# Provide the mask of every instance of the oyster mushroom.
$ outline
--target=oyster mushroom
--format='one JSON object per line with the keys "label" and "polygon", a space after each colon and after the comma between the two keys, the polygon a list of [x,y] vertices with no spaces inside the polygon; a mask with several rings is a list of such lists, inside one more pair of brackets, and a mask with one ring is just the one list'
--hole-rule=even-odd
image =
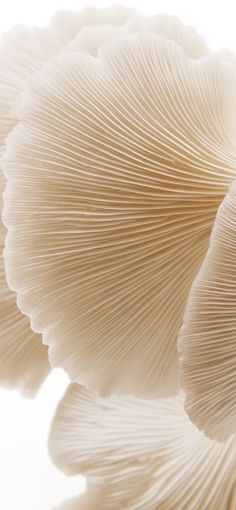
{"label": "oyster mushroom", "polygon": [[219,440],[225,440],[232,434],[236,432],[236,341],[235,337],[236,327],[236,187],[235,180],[218,211],[212,232],[209,250],[199,273],[193,285],[189,296],[184,318],[184,322],[180,332],[179,339],[180,359],[183,384],[187,394],[186,409],[193,422],[211,438]]}
{"label": "oyster mushroom", "polygon": [[207,252],[210,234],[218,208],[236,174],[235,117],[235,66],[218,55],[208,55],[198,59],[189,58],[175,42],[152,33],[133,34],[121,35],[102,45],[96,56],[74,51],[66,51],[46,67],[29,86],[17,109],[20,122],[9,137],[2,164],[8,182],[5,194],[5,221],[8,228],[5,255],[6,271],[10,287],[18,293],[18,303],[22,311],[30,316],[32,329],[43,334],[43,341],[49,348],[51,364],[65,368],[72,380],[104,393],[132,393],[141,397],[167,396],[177,394],[179,387],[177,340],[189,291]]}
{"label": "oyster mushroom", "polygon": [[[103,398],[76,384],[72,384],[60,404],[53,422],[49,440],[50,453],[54,463],[68,475],[82,474],[86,475],[88,482],[87,494],[83,497],[88,499],[87,510],[127,508],[131,510],[165,510],[175,508],[179,510],[234,510],[236,501],[236,441],[233,437],[223,444],[210,440],[191,423],[184,411],[183,404],[184,394],[173,398],[150,400],[136,399],[130,396]],[[60,509],[81,508],[72,504],[62,505]]]}
{"label": "oyster mushroom", "polygon": [[[14,29],[3,37],[2,46],[0,50],[0,153],[4,150],[5,138],[17,122],[16,111],[18,97],[33,74],[44,66],[48,60],[58,54],[78,33],[84,25],[111,23],[115,25],[122,24],[133,14],[133,10],[120,7],[100,9],[90,8],[80,12],[57,12],[49,27],[31,29],[19,26]],[[41,337],[30,330],[28,319],[21,314],[16,305],[14,294],[10,292],[6,282],[2,256],[5,232],[2,222],[0,221],[0,353],[0,382],[8,386],[19,386],[26,395],[33,395],[50,369],[48,361],[47,348],[42,345]],[[2,209],[2,200],[1,196],[4,186],[3,174],[0,174],[0,209]]]}

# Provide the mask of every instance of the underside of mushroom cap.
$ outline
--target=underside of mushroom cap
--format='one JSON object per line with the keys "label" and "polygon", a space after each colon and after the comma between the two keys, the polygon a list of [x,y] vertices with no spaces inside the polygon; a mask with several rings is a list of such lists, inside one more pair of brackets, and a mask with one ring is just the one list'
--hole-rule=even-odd
{"label": "underside of mushroom cap", "polygon": [[51,64],[32,82],[18,111],[21,122],[9,138],[3,165],[8,182],[5,197],[5,218],[8,229],[5,257],[9,285],[18,292],[18,304],[30,317],[33,330],[43,332],[44,342],[50,346],[51,363],[65,368],[72,379],[104,393],[113,391],[151,397],[175,394],[178,390],[179,380],[176,340],[189,290],[208,248],[209,238],[217,209],[235,175],[235,68],[214,55],[191,61],[175,43],[153,34],[136,34],[117,38],[103,46],[96,57],[67,51]]}
{"label": "underside of mushroom cap", "polygon": [[[28,80],[52,58],[59,54],[69,41],[74,38],[85,24],[113,23],[117,25],[126,22],[129,16],[133,15],[133,10],[120,7],[101,9],[84,9],[83,11],[74,13],[69,11],[57,13],[48,27],[43,28],[18,26],[3,36],[2,44],[0,50],[0,150],[2,154],[6,137],[17,122],[16,107],[19,100],[19,96],[24,89]],[[9,289],[6,282],[2,254],[5,232],[4,227],[0,218],[0,360],[0,382],[10,387],[18,386],[26,395],[33,395],[50,369],[48,361],[48,349],[42,344],[41,337],[32,332],[27,318],[22,316],[16,305],[15,296]],[[2,199],[1,194],[5,185],[2,173],[0,171],[0,210],[2,210]]]}
{"label": "underside of mushroom cap", "polygon": [[187,394],[186,403],[186,409],[192,421],[211,438],[223,441],[236,432],[236,182],[235,180],[218,211],[211,237],[210,247],[205,260],[192,288],[187,305],[183,325],[180,331],[179,340],[180,360],[183,384]]}
{"label": "underside of mushroom cap", "polygon": [[[88,510],[95,510],[97,494],[102,508],[108,510],[127,507],[131,510],[170,510],[175,508],[179,510],[233,510],[235,502],[235,486],[236,448],[235,440],[231,439],[223,444],[212,441],[199,432],[189,420],[183,409],[183,394],[171,399],[143,400],[130,397],[112,397],[104,399],[75,384],[70,386],[64,398],[60,404],[53,422],[49,440],[50,453],[57,467],[71,475],[82,473],[88,477],[87,496],[92,498],[88,505]],[[90,488],[96,488],[98,494],[90,492]]]}
{"label": "underside of mushroom cap", "polygon": [[[134,14],[125,23],[115,27],[111,22],[100,26],[84,26],[79,32],[77,36],[73,38],[72,42],[66,46],[66,50],[71,50],[85,52],[91,55],[96,56],[100,47],[106,42],[108,42],[120,35],[140,33],[153,33],[175,42],[178,47],[182,48],[185,54],[190,58],[195,59],[200,58],[209,54],[209,49],[204,38],[200,35],[191,27],[185,26],[177,17],[168,15],[145,16]],[[232,58],[231,54],[222,54],[222,58]]]}
{"label": "underside of mushroom cap", "polygon": [[208,55],[210,52],[206,41],[192,26],[186,26],[175,16],[167,15],[145,16],[137,14],[127,21],[128,29],[130,33],[141,32],[152,32],[171,40],[175,42],[179,47],[183,49],[185,54],[190,58],[195,59]]}

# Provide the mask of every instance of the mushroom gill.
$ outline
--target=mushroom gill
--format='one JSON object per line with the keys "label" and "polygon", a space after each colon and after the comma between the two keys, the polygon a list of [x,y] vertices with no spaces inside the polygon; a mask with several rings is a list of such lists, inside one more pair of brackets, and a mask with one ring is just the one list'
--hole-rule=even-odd
{"label": "mushroom gill", "polygon": [[[16,108],[18,97],[24,89],[28,80],[53,57],[60,53],[65,46],[72,40],[85,25],[111,23],[115,25],[125,23],[129,17],[134,14],[132,10],[120,7],[101,9],[89,8],[79,12],[59,12],[55,14],[50,25],[44,29],[35,27],[31,29],[23,26],[17,26],[10,32],[4,35],[0,51],[0,154],[4,149],[5,139],[17,122]],[[5,276],[2,254],[5,234],[4,227],[0,219],[0,357],[1,361],[0,368],[0,382],[8,386],[19,386],[26,395],[33,395],[50,369],[49,365],[47,348],[42,345],[41,337],[32,332],[27,318],[22,316],[16,305],[15,296],[8,288]],[[1,195],[5,185],[2,173],[0,171],[0,210],[2,210],[2,199]]]}
{"label": "mushroom gill", "polygon": [[199,273],[194,283],[188,299],[183,325],[180,331],[179,340],[180,359],[183,384],[187,394],[186,403],[186,409],[192,421],[211,438],[223,441],[236,432],[236,343],[235,339],[236,323],[236,187],[235,180],[218,211],[211,237],[209,250]]}
{"label": "mushroom gill", "polygon": [[152,33],[134,33],[130,28],[131,34],[118,36],[103,45],[94,56],[75,50],[64,52],[32,80],[18,107],[19,124],[9,137],[2,164],[7,180],[4,217],[8,230],[5,253],[6,270],[9,284],[18,294],[18,302],[22,311],[30,316],[33,329],[43,334],[44,343],[49,346],[51,364],[63,367],[74,381],[85,384],[103,393],[132,393],[142,397],[166,396],[176,394],[179,387],[178,356],[176,342],[189,290],[205,256],[217,209],[236,173],[235,120],[235,67],[217,55],[210,55],[197,59],[189,58],[175,42]]}
{"label": "mushroom gill", "polygon": [[[234,510],[236,501],[236,442],[234,437],[223,444],[208,439],[189,421],[183,407],[183,394],[168,399],[142,400],[130,396],[103,398],[76,384],[72,383],[59,406],[53,422],[49,440],[50,453],[55,465],[69,475],[84,474],[88,480],[87,493],[83,496],[86,510],[117,510],[117,508],[129,508],[129,510]],[[60,507],[60,510],[81,508],[75,501]]]}

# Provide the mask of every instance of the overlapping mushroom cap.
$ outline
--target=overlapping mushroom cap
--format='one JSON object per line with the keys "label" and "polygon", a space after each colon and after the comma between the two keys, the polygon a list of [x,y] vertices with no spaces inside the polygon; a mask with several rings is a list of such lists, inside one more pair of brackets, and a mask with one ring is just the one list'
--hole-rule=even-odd
{"label": "overlapping mushroom cap", "polygon": [[235,67],[218,55],[189,58],[184,50],[171,40],[148,31],[146,21],[145,30],[126,27],[127,34],[108,33],[108,43],[93,46],[93,55],[81,51],[81,44],[93,34],[91,29],[49,65],[31,83],[18,108],[19,124],[9,137],[3,167],[8,181],[5,197],[5,219],[8,229],[5,257],[8,281],[12,289],[18,291],[18,303],[21,309],[30,316],[33,329],[43,334],[44,342],[49,345],[51,362],[66,369],[72,379],[104,392],[132,393],[144,397],[175,395],[179,387],[177,339],[188,294],[206,253],[217,209],[236,173],[235,116]]}
{"label": "overlapping mushroom cap", "polygon": [[[52,426],[49,443],[52,458],[58,467],[71,475],[82,473],[88,477],[87,495],[83,496],[86,510],[108,510],[120,508],[129,508],[129,510],[168,510],[172,509],[185,510],[234,510],[236,502],[236,441],[233,437],[223,444],[208,439],[190,422],[183,409],[183,395],[168,399],[144,400],[127,397],[113,396],[109,398],[102,398],[75,384],[70,386],[59,407]],[[79,501],[61,507],[61,509],[85,508]]]}
{"label": "overlapping mushroom cap", "polygon": [[190,417],[208,436],[221,440],[227,439],[231,434],[236,433],[236,341],[235,337],[236,325],[236,182],[235,180],[219,209],[211,236],[210,247],[201,269],[191,290],[179,339],[180,359],[183,377],[183,384],[187,394],[186,408]]}
{"label": "overlapping mushroom cap", "polygon": [[[3,151],[6,137],[17,122],[16,113],[16,106],[18,97],[24,89],[28,79],[46,64],[49,59],[56,56],[78,33],[84,26],[104,24],[121,25],[133,14],[133,10],[120,7],[101,9],[90,8],[80,12],[57,12],[48,28],[36,28],[17,27],[3,37],[2,45],[0,51],[0,151]],[[0,331],[0,381],[11,386],[18,385],[28,396],[35,392],[49,370],[47,347],[42,345],[41,337],[31,331],[27,318],[20,314],[15,302],[15,297],[9,290],[6,282],[2,256],[5,234],[3,225],[0,221]],[[3,175],[0,173],[0,192],[2,193],[4,186]],[[0,208],[2,211],[2,199],[0,194]]]}
{"label": "overlapping mushroom cap", "polygon": [[[5,262],[9,287],[16,292],[19,308],[30,317],[33,334],[28,325],[28,319],[18,311],[13,294],[8,291],[2,264],[0,286],[1,335],[0,350],[0,379],[21,386],[28,393],[35,391],[49,369],[47,347],[52,365],[64,367],[73,381],[87,385],[72,384],[59,407],[51,430],[50,449],[54,462],[68,474],[84,473],[88,478],[87,493],[60,506],[60,510],[110,510],[120,508],[132,510],[233,510],[236,506],[236,439],[230,435],[236,432],[235,322],[236,302],[236,74],[235,59],[227,53],[210,54],[204,40],[193,30],[185,27],[175,18],[163,16],[144,18],[121,8],[102,10],[88,9],[80,13],[58,14],[47,29],[18,29],[9,36],[0,55],[0,144],[2,153],[6,137],[11,130],[2,161],[7,183],[5,194],[4,220],[8,229],[5,253]],[[187,394],[186,411],[201,432],[191,423],[184,411],[184,394],[160,400],[156,398],[177,395],[180,386],[179,355],[183,387]],[[204,433],[211,438],[227,441],[223,444],[210,440]],[[1,224],[1,244],[5,233]]]}

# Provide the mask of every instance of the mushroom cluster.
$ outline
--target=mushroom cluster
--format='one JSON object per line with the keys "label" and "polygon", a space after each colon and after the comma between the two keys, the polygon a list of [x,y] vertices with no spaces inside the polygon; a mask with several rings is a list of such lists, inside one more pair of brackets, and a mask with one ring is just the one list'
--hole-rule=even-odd
{"label": "mushroom cluster", "polygon": [[78,13],[58,12],[48,28],[16,28],[3,39],[0,56],[0,136],[3,201],[3,222],[0,226],[3,257],[0,263],[0,308],[1,314],[0,383],[20,387],[26,394],[34,394],[51,368],[58,365],[66,371],[72,382],[57,411],[50,433],[49,448],[53,461],[69,475],[81,473],[87,476],[87,493],[60,506],[65,510],[236,510],[236,127],[236,57],[228,51],[211,52],[202,36],[172,16],[146,17],[122,6],[99,10],[90,8]]}

